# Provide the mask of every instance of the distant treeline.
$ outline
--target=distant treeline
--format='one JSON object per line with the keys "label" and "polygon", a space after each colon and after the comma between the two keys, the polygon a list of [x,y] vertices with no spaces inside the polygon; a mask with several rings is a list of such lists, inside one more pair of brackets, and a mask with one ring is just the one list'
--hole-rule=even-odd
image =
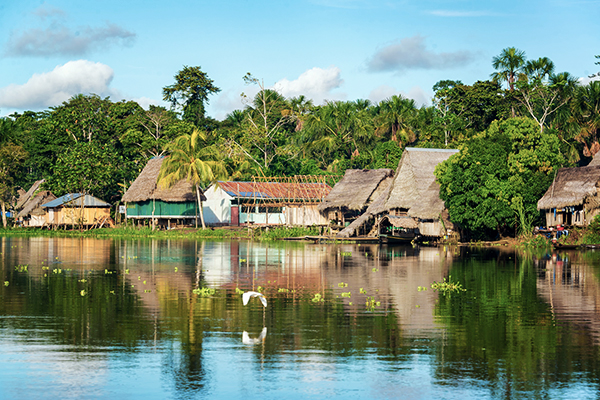
{"label": "distant treeline", "polygon": [[[508,47],[491,62],[496,71],[490,78],[467,85],[459,81],[446,80],[436,83],[431,106],[418,107],[413,100],[397,95],[376,104],[366,100],[328,102],[317,106],[304,96],[286,98],[249,74],[244,77],[246,83],[258,85],[258,95],[246,99],[245,109],[231,112],[222,122],[204,114],[210,95],[221,91],[201,68],[185,66],[175,75],[175,84],[163,88],[164,100],[171,104],[170,108],[151,106],[146,111],[134,101],[114,101],[94,95],[76,95],[61,105],[44,111],[16,113],[0,119],[0,201],[10,205],[18,187],[27,189],[35,180],[46,179],[45,187],[58,196],[71,192],[87,192],[112,203],[118,201],[150,157],[168,154],[176,138],[198,130],[203,132],[203,146],[210,149],[209,157],[225,166],[229,179],[248,180],[254,175],[273,176],[341,174],[348,168],[396,168],[405,147],[458,148],[462,152],[439,168],[438,175],[452,219],[479,236],[502,234],[523,226],[523,221],[534,223],[539,216],[534,205],[550,184],[557,168],[587,164],[599,149],[598,138],[600,126],[600,81],[582,85],[567,72],[555,73],[553,63],[546,58],[526,60],[524,52]],[[485,210],[471,210],[486,203]]]}

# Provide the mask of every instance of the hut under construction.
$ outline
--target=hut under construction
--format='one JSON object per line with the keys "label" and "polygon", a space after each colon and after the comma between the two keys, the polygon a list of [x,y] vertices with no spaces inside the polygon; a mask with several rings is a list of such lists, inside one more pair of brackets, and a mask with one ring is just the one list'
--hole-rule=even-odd
{"label": "hut under construction", "polygon": [[329,220],[332,228],[337,229],[343,229],[351,224],[362,215],[373,202],[379,198],[389,185],[393,178],[393,170],[389,169],[378,169],[366,170],[352,169],[346,171],[344,176],[333,188],[324,200],[318,207],[319,212]]}
{"label": "hut under construction", "polygon": [[[123,196],[122,201],[126,205],[125,210],[126,218],[135,221],[149,220],[153,225],[157,224],[167,228],[171,228],[177,225],[187,225],[197,221],[199,214],[198,204],[195,192],[191,182],[183,179],[170,188],[166,189],[157,186],[158,176],[165,157],[155,157],[150,159],[142,171]],[[207,200],[201,192],[202,201]]]}
{"label": "hut under construction", "polygon": [[25,227],[43,227],[46,222],[46,210],[41,205],[56,199],[56,196],[47,190],[42,190],[41,187],[45,181],[43,179],[35,182],[27,192],[21,193],[17,201],[15,208],[17,212],[16,218],[19,225]]}
{"label": "hut under construction", "polygon": [[558,170],[552,184],[542,198],[538,201],[537,208],[544,213],[547,227],[554,227],[558,225],[571,226],[584,226],[589,224],[596,215],[600,214],[600,196],[598,186],[600,182],[600,166],[589,166],[576,168],[562,168]]}
{"label": "hut under construction", "polygon": [[325,181],[325,177],[299,175],[291,177],[254,177],[252,182],[230,181],[221,181],[210,186],[205,192],[207,200],[204,204],[204,214],[206,222],[211,225],[228,225],[237,226],[243,224],[300,226],[327,225],[328,221],[318,212],[317,207],[330,192],[331,188]]}

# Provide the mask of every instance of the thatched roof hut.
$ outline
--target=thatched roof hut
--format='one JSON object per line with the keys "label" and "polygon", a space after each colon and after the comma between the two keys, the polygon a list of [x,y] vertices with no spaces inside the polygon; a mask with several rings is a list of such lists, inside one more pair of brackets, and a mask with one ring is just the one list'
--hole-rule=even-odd
{"label": "thatched roof hut", "polygon": [[393,170],[387,169],[360,170],[354,169],[346,171],[344,177],[338,182],[319,206],[319,211],[324,214],[332,210],[351,211],[355,211],[360,212],[366,209],[382,192],[385,188],[386,184],[393,175]]}
{"label": "thatched roof hut", "polygon": [[388,212],[392,210],[407,210],[409,216],[424,219],[436,219],[444,208],[444,203],[439,197],[439,185],[436,181],[434,171],[436,166],[458,152],[454,149],[436,149],[406,148],[403,154],[388,197],[383,208]]}
{"label": "thatched roof hut", "polygon": [[[122,202],[129,203],[143,202],[149,200],[161,200],[165,202],[191,202],[196,201],[196,197],[195,192],[190,181],[184,180],[179,181],[172,187],[168,189],[159,187],[157,185],[158,178],[161,166],[165,158],[163,157],[155,157],[150,159],[142,171],[123,196]],[[203,194],[201,200],[205,200]]]}
{"label": "thatched roof hut", "polygon": [[38,191],[35,195],[22,205],[22,209],[17,213],[17,218],[24,218],[31,215],[41,215],[45,214],[46,210],[40,206],[44,204],[56,199],[56,196],[52,192],[45,190],[41,190],[43,191]]}
{"label": "thatched roof hut", "polygon": [[562,168],[558,170],[555,178],[552,184],[545,194],[538,202],[537,208],[540,210],[545,209],[561,209],[566,207],[583,205],[586,201],[598,195],[598,185],[600,181],[600,166],[589,166],[577,168]]}
{"label": "thatched roof hut", "polygon": [[32,199],[36,193],[37,193],[41,186],[45,182],[44,178],[35,182],[26,193],[20,189],[18,198],[15,206],[16,210],[22,209],[28,201]]}

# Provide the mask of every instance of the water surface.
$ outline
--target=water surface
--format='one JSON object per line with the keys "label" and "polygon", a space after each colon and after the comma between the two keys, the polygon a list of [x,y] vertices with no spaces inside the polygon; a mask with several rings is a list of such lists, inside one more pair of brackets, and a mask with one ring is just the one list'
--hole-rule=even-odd
{"label": "water surface", "polygon": [[[139,240],[0,237],[0,378],[0,398],[97,398],[192,399],[201,398],[294,399],[317,398],[429,399],[598,398],[600,386],[599,252],[527,253],[507,250],[440,247],[382,247],[371,245],[165,240]],[[444,294],[431,289],[432,282],[458,281],[466,291]],[[243,307],[240,292],[254,289],[267,295],[267,309],[255,298]]]}

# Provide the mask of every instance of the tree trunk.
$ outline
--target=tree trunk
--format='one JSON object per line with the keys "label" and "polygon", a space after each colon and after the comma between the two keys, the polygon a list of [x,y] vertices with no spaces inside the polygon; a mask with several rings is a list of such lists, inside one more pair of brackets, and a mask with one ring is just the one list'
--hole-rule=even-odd
{"label": "tree trunk", "polygon": [[7,226],[6,209],[6,205],[4,201],[0,201],[1,206],[2,218],[3,227],[6,228]]}
{"label": "tree trunk", "polygon": [[196,186],[197,202],[198,202],[200,217],[203,231],[205,229],[206,229],[205,223],[203,215],[203,210],[201,196],[200,191],[198,186]]}

